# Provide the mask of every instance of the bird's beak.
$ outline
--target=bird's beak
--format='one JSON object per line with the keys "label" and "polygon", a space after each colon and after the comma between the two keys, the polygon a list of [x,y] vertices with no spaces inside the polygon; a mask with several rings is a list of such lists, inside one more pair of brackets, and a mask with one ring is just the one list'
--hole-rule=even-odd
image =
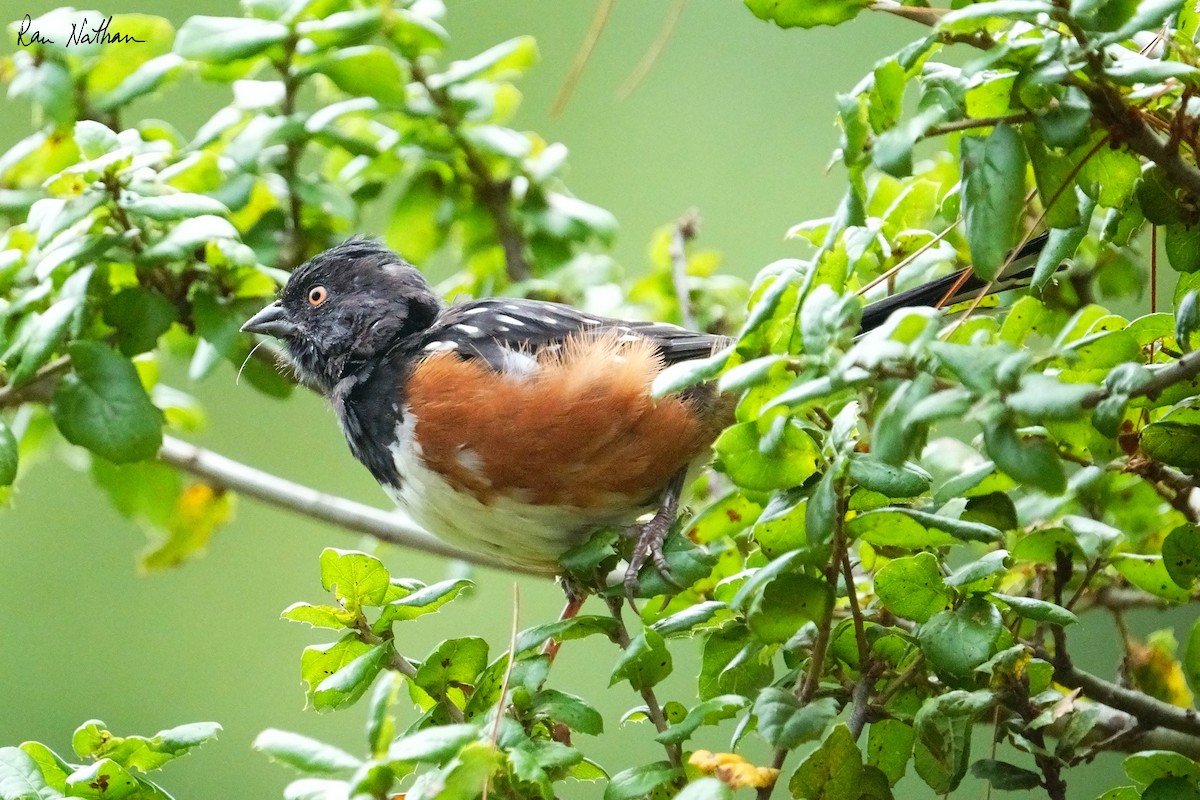
{"label": "bird's beak", "polygon": [[276,301],[264,308],[244,323],[241,327],[241,331],[266,335],[282,339],[294,335],[297,329],[295,324],[289,320],[286,311],[280,302]]}

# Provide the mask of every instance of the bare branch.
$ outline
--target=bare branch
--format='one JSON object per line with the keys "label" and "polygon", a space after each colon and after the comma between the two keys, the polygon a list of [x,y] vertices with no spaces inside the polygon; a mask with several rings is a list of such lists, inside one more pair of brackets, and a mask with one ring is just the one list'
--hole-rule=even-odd
{"label": "bare branch", "polygon": [[1081,689],[1087,697],[1130,715],[1144,728],[1164,728],[1194,737],[1200,737],[1200,716],[1194,709],[1186,709],[1163,702],[1141,692],[1123,687],[1093,675],[1059,659],[1056,664],[1053,658],[1040,654],[1055,663],[1055,679],[1066,686]]}
{"label": "bare branch", "polygon": [[696,323],[691,306],[688,282],[686,245],[698,234],[699,218],[697,212],[693,210],[687,213],[676,222],[672,236],[669,251],[671,260],[673,285],[680,307],[681,319],[684,327],[695,329]]}
{"label": "bare branch", "polygon": [[320,492],[238,462],[213,452],[171,437],[165,437],[158,459],[181,470],[196,476],[217,487],[235,491],[268,504],[375,538],[381,541],[437,555],[468,561],[484,566],[513,571],[522,571],[517,567],[496,562],[481,554],[459,550],[420,528],[399,510],[385,511],[340,497]]}

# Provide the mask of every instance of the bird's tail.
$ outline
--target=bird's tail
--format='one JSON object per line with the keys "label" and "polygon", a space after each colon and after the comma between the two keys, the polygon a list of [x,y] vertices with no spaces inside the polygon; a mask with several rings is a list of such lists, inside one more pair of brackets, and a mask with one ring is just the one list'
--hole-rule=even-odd
{"label": "bird's tail", "polygon": [[1037,258],[1046,245],[1048,236],[1044,233],[1028,241],[1014,256],[1004,275],[991,282],[981,279],[967,268],[898,293],[867,305],[863,311],[861,330],[867,332],[881,325],[894,311],[904,308],[926,306],[947,307],[974,298],[982,291],[991,294],[1028,286],[1033,275]]}

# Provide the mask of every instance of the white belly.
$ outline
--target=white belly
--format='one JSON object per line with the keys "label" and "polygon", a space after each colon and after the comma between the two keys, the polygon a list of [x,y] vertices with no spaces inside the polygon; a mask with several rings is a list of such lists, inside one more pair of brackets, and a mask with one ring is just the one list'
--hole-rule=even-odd
{"label": "white belly", "polygon": [[412,413],[405,413],[397,432],[397,442],[391,449],[399,477],[400,488],[385,486],[385,490],[394,502],[406,510],[421,527],[452,544],[490,556],[499,563],[550,574],[559,572],[558,559],[567,550],[583,542],[596,529],[609,524],[632,521],[638,512],[621,509],[608,513],[591,509],[573,509],[525,503],[499,496],[485,504],[467,493],[455,491],[446,480],[426,467],[412,435],[416,420]]}

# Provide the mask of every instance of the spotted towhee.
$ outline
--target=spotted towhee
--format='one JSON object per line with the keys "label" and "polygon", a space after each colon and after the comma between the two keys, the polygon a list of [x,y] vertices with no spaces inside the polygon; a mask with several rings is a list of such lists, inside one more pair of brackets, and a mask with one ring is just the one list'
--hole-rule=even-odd
{"label": "spotted towhee", "polygon": [[[393,499],[427,530],[464,547],[487,553],[495,562],[549,575],[559,571],[559,556],[602,526],[632,522],[655,508],[653,518],[632,529],[639,538],[627,574],[627,588],[648,557],[666,574],[660,545],[674,517],[687,470],[706,460],[711,442],[732,419],[733,403],[706,384],[657,401],[650,396],[649,385],[664,366],[709,355],[730,340],[668,324],[600,318],[558,303],[508,298],[483,299],[446,307],[415,267],[373,240],[354,238],[311,259],[292,274],[280,298],[247,321],[242,330],[276,337],[284,341],[299,378],[329,398],[353,453]],[[877,327],[895,308],[953,303],[982,287],[976,279],[951,275],[869,305],[864,311],[863,330]],[[995,292],[1030,277],[1027,270],[1011,275]],[[1040,238],[1018,254],[1023,259],[1041,248]]]}

